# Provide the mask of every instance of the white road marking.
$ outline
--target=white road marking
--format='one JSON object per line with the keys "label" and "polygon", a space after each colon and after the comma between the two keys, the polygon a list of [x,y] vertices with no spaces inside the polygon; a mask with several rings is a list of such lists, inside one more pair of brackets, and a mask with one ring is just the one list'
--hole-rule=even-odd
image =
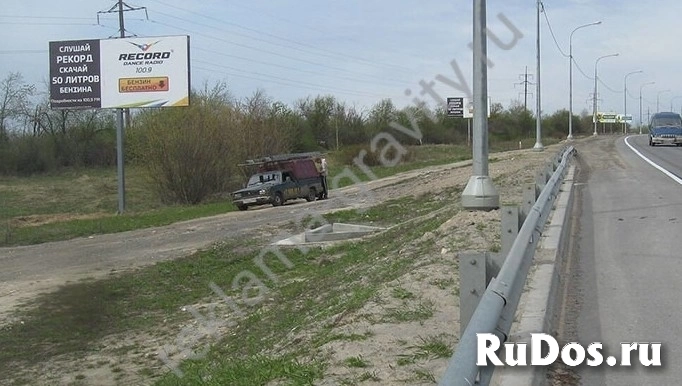
{"label": "white road marking", "polygon": [[625,138],[625,144],[636,154],[641,158],[652,166],[657,169],[676,182],[682,186],[682,179],[677,176],[664,168],[645,156],[639,151],[632,146],[629,142],[629,139],[633,136],[629,136]]}

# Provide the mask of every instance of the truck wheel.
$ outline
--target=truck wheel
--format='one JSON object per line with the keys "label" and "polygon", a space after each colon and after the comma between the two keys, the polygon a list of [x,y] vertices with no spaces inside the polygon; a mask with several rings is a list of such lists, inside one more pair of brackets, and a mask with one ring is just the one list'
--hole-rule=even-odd
{"label": "truck wheel", "polygon": [[241,205],[237,205],[237,208],[241,211],[245,211],[249,208],[248,207],[247,205],[239,204]]}
{"label": "truck wheel", "polygon": [[311,202],[315,200],[317,195],[315,188],[310,188],[308,194],[305,199],[306,199],[307,202]]}
{"label": "truck wheel", "polygon": [[278,206],[282,206],[284,204],[284,200],[281,192],[277,192],[274,197],[273,200],[272,205],[276,207]]}

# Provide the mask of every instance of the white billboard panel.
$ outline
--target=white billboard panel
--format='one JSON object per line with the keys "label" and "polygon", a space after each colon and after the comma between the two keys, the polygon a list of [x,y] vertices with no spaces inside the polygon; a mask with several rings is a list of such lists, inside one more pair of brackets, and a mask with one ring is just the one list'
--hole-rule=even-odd
{"label": "white billboard panel", "polygon": [[149,38],[129,38],[100,40],[102,108],[164,107],[171,106],[189,106],[189,36],[166,36]]}

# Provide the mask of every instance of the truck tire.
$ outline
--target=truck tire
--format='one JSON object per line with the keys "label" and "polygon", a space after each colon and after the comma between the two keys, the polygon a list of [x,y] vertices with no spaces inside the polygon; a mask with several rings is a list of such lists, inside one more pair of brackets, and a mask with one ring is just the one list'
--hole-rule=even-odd
{"label": "truck tire", "polygon": [[272,205],[276,207],[278,206],[282,206],[284,204],[284,200],[281,192],[276,192],[274,197],[273,200]]}
{"label": "truck tire", "polygon": [[312,186],[309,190],[308,194],[305,199],[306,199],[307,202],[310,202],[315,201],[315,200],[317,196],[316,189],[313,187]]}
{"label": "truck tire", "polygon": [[248,208],[248,206],[243,204],[239,204],[241,205],[237,205],[237,208],[241,211],[246,211]]}

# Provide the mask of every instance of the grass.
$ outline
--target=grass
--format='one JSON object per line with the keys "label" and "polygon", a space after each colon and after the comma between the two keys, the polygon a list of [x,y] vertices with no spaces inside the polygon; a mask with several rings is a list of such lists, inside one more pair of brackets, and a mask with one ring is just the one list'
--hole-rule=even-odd
{"label": "grass", "polygon": [[432,317],[435,310],[435,308],[432,302],[427,300],[428,301],[420,301],[416,304],[404,304],[399,307],[389,309],[382,321],[387,323],[392,322],[396,322],[400,323],[405,322],[420,321],[424,321]]}
{"label": "grass", "polygon": [[[158,327],[186,325],[194,319],[190,313],[181,311],[182,306],[213,300],[219,302],[213,314],[209,308],[198,310],[209,322],[230,326],[230,333],[222,336],[202,332],[203,341],[190,341],[189,348],[198,350],[210,347],[206,356],[182,362],[179,367],[185,376],[181,380],[171,372],[160,378],[157,385],[175,385],[191,383],[244,385],[261,384],[284,378],[291,384],[310,384],[321,375],[326,363],[315,350],[330,340],[364,340],[372,334],[334,334],[333,330],[338,316],[359,310],[370,300],[376,298],[385,283],[395,280],[410,271],[415,259],[408,254],[399,257],[394,253],[407,242],[435,229],[454,215],[458,208],[431,217],[400,226],[362,242],[352,242],[325,249],[310,249],[306,254],[297,249],[282,250],[293,265],[290,269],[275,259],[265,261],[273,274],[269,279],[254,263],[260,240],[241,240],[215,247],[178,260],[163,262],[131,272],[121,273],[106,279],[69,284],[50,294],[42,295],[13,315],[24,324],[15,323],[0,330],[0,374],[12,373],[19,363],[36,365],[46,358],[67,355],[77,358],[101,349],[102,339],[123,334],[143,333],[168,337],[163,342],[180,352],[189,342],[176,331]],[[433,314],[433,304],[419,303],[396,312],[395,320],[424,320]],[[240,275],[244,278],[257,277],[264,286],[265,297],[257,299],[254,292],[245,291],[248,281],[235,281]],[[215,283],[229,299],[236,299],[233,310],[211,290],[208,283]],[[325,265],[316,264],[323,256],[339,256]],[[291,333],[303,330],[307,332],[297,339]],[[239,324],[230,325],[231,318],[239,318]]]}
{"label": "grass", "polygon": [[129,167],[126,174],[126,214],[117,216],[117,185],[115,169],[91,169],[78,171],[72,170],[53,175],[46,175],[23,178],[11,177],[0,177],[0,247],[4,246],[27,245],[106,233],[113,233],[144,228],[167,225],[176,222],[219,214],[235,210],[231,202],[218,201],[192,206],[170,206],[162,204],[156,196],[144,170],[139,167]]}
{"label": "grass", "polygon": [[[410,160],[406,162],[402,162],[394,166],[376,166],[370,167],[372,174],[378,178],[382,178],[405,172],[432,166],[441,165],[466,160],[471,158],[471,149],[465,146],[457,145],[425,145],[423,146],[411,146],[407,147],[411,153]],[[351,174],[361,182],[366,182],[371,180],[372,176],[356,165],[347,166],[337,159],[340,157],[333,152],[329,154],[330,165],[330,185],[334,176],[344,176],[339,178],[337,186],[339,188],[351,185],[355,182],[350,176]]]}
{"label": "grass", "polygon": [[394,287],[392,291],[392,295],[394,298],[403,300],[410,299],[414,298],[414,294],[411,292],[401,287]]}
{"label": "grass", "polygon": [[344,364],[348,367],[353,368],[363,368],[370,367],[371,364],[367,361],[360,356],[357,356],[349,357],[344,360]]}
{"label": "grass", "polygon": [[168,225],[177,222],[234,211],[235,207],[230,202],[216,202],[192,206],[171,206],[139,213],[132,213],[121,215],[109,215],[93,219],[86,219],[70,220],[50,223],[38,226],[10,227],[4,231],[4,237],[0,234],[0,246],[28,245],[94,235],[121,232],[145,228]]}
{"label": "grass", "polygon": [[[381,203],[368,209],[360,210],[353,209],[337,211],[322,215],[328,223],[337,223],[335,222],[347,223],[368,224],[389,226],[406,221],[419,216],[430,213],[454,202],[461,189],[455,188],[449,188],[437,193],[430,193],[417,197],[409,196],[388,200]],[[452,199],[450,200],[437,199],[443,197],[447,197]]]}
{"label": "grass", "polygon": [[320,360],[302,361],[291,355],[271,356],[256,355],[245,359],[221,358],[210,364],[203,362],[189,362],[182,378],[174,376],[166,376],[155,384],[161,386],[197,385],[218,386],[229,385],[242,386],[265,385],[272,381],[286,380],[288,385],[312,385],[314,380],[322,378],[325,365]]}
{"label": "grass", "polygon": [[433,373],[427,370],[419,369],[415,371],[415,376],[418,380],[423,381],[431,382],[432,383],[436,383],[437,381]]}

